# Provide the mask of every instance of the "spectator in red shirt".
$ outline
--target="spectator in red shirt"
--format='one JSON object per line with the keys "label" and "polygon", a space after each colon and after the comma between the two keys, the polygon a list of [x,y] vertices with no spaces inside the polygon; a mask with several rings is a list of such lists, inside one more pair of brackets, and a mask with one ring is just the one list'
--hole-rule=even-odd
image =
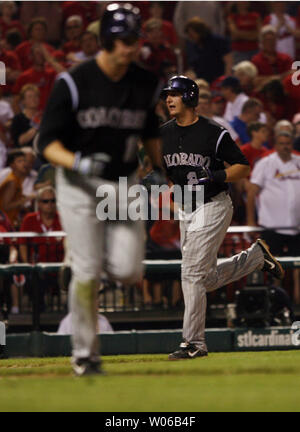
{"label": "spectator in red shirt", "polygon": [[33,66],[34,59],[33,58],[32,48],[36,43],[44,45],[50,53],[54,51],[54,48],[50,45],[46,43],[47,29],[47,24],[45,18],[34,18],[31,22],[28,28],[28,39],[20,44],[16,49],[16,54],[18,55],[22,70],[25,70]]}
{"label": "spectator in red shirt", "polygon": [[0,22],[1,38],[5,38],[7,32],[12,29],[17,29],[20,33],[23,39],[27,38],[26,37],[26,33],[23,26],[22,25],[19,20],[14,20],[13,18],[17,11],[17,7],[14,1],[2,1],[0,4],[0,14],[1,12]]}
{"label": "spectator in red shirt", "polygon": [[96,1],[68,1],[63,3],[63,12],[64,20],[73,15],[79,15],[83,18],[84,30],[89,23],[98,19],[98,5]]}
{"label": "spectator in red shirt", "polygon": [[178,40],[176,32],[172,23],[169,21],[163,19],[164,9],[164,3],[160,1],[150,1],[149,4],[149,10],[150,18],[162,19],[162,30],[164,37],[165,42],[170,46],[175,48],[178,42]]}
{"label": "spectator in red shirt", "polygon": [[275,28],[270,25],[265,25],[267,26],[262,27],[260,34],[260,49],[259,53],[252,57],[252,61],[255,65],[257,67],[260,80],[262,85],[271,78],[275,78],[280,79],[284,77],[291,69],[292,63],[292,58],[288,55],[284,53],[277,52],[276,48],[277,40],[277,33]]}
{"label": "spectator in red shirt", "polygon": [[295,113],[300,112],[300,87],[299,74],[298,76],[297,83],[298,81],[297,85],[293,84],[292,78],[294,74],[290,74],[284,78],[282,82],[283,84],[284,90],[287,96],[289,96],[293,106],[293,109]]}
{"label": "spectator in red shirt", "polygon": [[[38,211],[33,213],[29,213],[24,219],[21,225],[20,231],[27,232],[47,233],[53,231],[60,231],[62,230],[58,214],[56,210],[56,204],[55,191],[50,185],[38,191],[37,199]],[[51,237],[37,237],[29,239],[27,238],[20,239],[20,255],[22,262],[28,262],[32,263],[41,262],[62,262],[64,257],[63,238]],[[47,290],[50,294],[59,296],[59,289],[57,273],[48,273],[40,276],[41,279],[39,295],[40,293],[39,302],[42,311],[44,308],[44,294]]]}
{"label": "spectator in red shirt", "polygon": [[23,25],[27,27],[33,18],[40,17],[46,18],[47,22],[47,42],[56,47],[61,43],[61,35],[63,20],[62,5],[62,1],[56,1],[53,0],[49,1],[20,1],[20,19]]}
{"label": "spectator in red shirt", "polygon": [[228,25],[232,42],[232,50],[234,65],[242,61],[249,60],[258,52],[258,40],[261,23],[261,19],[259,14],[255,12],[250,12],[250,1],[242,1],[240,2],[234,2],[233,11],[228,17]]}
{"label": "spectator in red shirt", "polygon": [[262,101],[264,106],[264,110],[266,113],[270,124],[275,121],[285,118],[291,121],[295,112],[294,105],[292,99],[286,94],[285,94],[283,86],[280,80],[276,79],[273,79],[266,84],[265,84],[260,93],[260,98]]}
{"label": "spectator in red shirt", "polygon": [[[33,66],[22,73],[17,80],[13,88],[13,92],[16,96],[14,102],[14,106],[17,107],[19,98],[19,94],[22,88],[26,84],[35,84],[39,88],[40,92],[40,104],[39,109],[43,110],[45,106],[53,85],[57,72],[61,72],[61,70],[56,71],[52,68],[46,66],[45,51],[41,45],[36,44],[31,47],[33,62]],[[17,113],[20,109],[15,108]]]}
{"label": "spectator in red shirt", "polygon": [[16,54],[12,51],[5,50],[0,47],[0,61],[4,63],[5,64],[6,72],[6,85],[2,85],[2,90],[4,95],[11,94],[12,89],[13,85],[19,76],[21,72],[21,68],[19,60]]}
{"label": "spectator in red shirt", "polygon": [[[53,231],[61,231],[62,229],[58,213],[57,214],[55,191],[50,185],[38,191],[37,198],[38,211],[26,215],[22,222],[20,230],[22,232],[30,232],[45,233]],[[24,238],[20,242],[20,253],[22,261],[31,263],[40,262],[62,262],[64,253],[63,246],[63,239],[54,237],[37,237],[32,239]]]}
{"label": "spectator in red shirt", "polygon": [[78,64],[84,61],[91,59],[95,57],[99,50],[98,38],[97,37],[94,33],[88,31],[84,31],[86,32],[83,32],[80,39],[80,43],[81,49],[79,52],[73,53],[69,53],[67,57],[68,62],[72,64]]}
{"label": "spectator in red shirt", "polygon": [[162,30],[162,20],[154,18],[147,20],[144,27],[145,31],[146,38],[140,50],[140,59],[144,66],[151,71],[161,78],[167,78],[170,70],[176,65],[176,57],[174,51],[170,48],[164,43],[164,36]]}
{"label": "spectator in red shirt", "polygon": [[66,55],[72,52],[78,52],[81,50],[80,41],[81,34],[82,34],[84,29],[83,26],[83,21],[80,15],[71,15],[66,21],[64,29],[67,41],[63,44],[62,49]]}
{"label": "spectator in red shirt", "polygon": [[249,163],[252,170],[256,162],[263,157],[269,153],[268,149],[264,145],[268,140],[270,135],[270,131],[267,125],[260,122],[254,122],[248,125],[247,131],[250,138],[250,142],[241,146],[241,150],[247,159]]}
{"label": "spectator in red shirt", "polygon": [[295,57],[295,43],[296,23],[294,18],[287,13],[287,2],[281,1],[273,1],[272,4],[272,13],[264,19],[264,24],[270,24],[276,29],[278,37],[277,42],[277,51],[287,54],[294,59]]}

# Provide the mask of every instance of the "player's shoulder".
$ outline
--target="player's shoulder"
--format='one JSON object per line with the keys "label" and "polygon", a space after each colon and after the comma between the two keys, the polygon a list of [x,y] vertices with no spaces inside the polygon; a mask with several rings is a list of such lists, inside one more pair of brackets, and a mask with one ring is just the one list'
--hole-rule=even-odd
{"label": "player's shoulder", "polygon": [[160,130],[162,134],[163,133],[167,132],[171,130],[175,127],[176,123],[176,121],[174,118],[164,123],[160,126]]}
{"label": "player's shoulder", "polygon": [[207,117],[201,116],[199,116],[199,127],[206,128],[208,132],[217,135],[215,136],[219,136],[223,131],[228,132],[226,128],[212,119]]}
{"label": "player's shoulder", "polygon": [[158,81],[156,75],[151,72],[140,65],[134,62],[132,62],[128,70],[128,74],[137,82],[143,82],[144,84],[148,83],[149,84],[157,85]]}
{"label": "player's shoulder", "polygon": [[97,69],[97,64],[95,59],[94,58],[83,62],[78,65],[71,67],[68,71],[68,72],[74,79],[79,78],[85,75],[87,75],[94,74]]}

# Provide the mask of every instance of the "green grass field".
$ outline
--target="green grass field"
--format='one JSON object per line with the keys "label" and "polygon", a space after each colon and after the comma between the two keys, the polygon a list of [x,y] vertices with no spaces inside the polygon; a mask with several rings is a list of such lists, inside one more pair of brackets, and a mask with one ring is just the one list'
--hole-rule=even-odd
{"label": "green grass field", "polygon": [[140,355],[104,357],[105,376],[82,378],[73,378],[69,358],[13,359],[0,360],[0,411],[101,411],[106,412],[121,411],[125,412],[144,411],[174,412],[229,411],[300,411],[300,351],[274,351],[270,352],[211,353],[207,358],[173,362],[168,361],[166,355]]}

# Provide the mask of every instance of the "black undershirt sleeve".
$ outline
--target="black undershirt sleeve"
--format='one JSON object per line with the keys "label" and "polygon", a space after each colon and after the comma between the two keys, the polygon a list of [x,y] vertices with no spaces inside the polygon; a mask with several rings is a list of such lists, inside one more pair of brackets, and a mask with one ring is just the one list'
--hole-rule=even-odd
{"label": "black undershirt sleeve", "polygon": [[147,139],[156,138],[160,136],[159,125],[159,120],[155,112],[155,108],[148,110],[144,129],[141,138],[143,139]]}
{"label": "black undershirt sleeve", "polygon": [[63,140],[66,130],[71,127],[74,116],[72,109],[72,105],[71,96],[67,85],[63,79],[58,79],[55,83],[54,87],[52,91],[45,110],[43,116],[40,128],[40,133],[38,143],[38,151],[42,154],[45,148],[52,142],[56,140]]}
{"label": "black undershirt sleeve", "polygon": [[249,165],[248,161],[236,143],[232,139],[229,133],[227,131],[222,137],[217,149],[216,154],[217,159],[224,161],[231,165],[238,164],[245,165]]}

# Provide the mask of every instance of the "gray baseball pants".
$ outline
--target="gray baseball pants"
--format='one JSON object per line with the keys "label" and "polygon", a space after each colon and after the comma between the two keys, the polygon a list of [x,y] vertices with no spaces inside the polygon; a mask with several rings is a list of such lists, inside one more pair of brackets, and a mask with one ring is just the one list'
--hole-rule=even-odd
{"label": "gray baseball pants", "polygon": [[[97,297],[100,277],[103,271],[111,278],[128,283],[132,283],[140,279],[143,271],[142,262],[144,255],[144,226],[142,220],[132,221],[128,220],[120,221],[100,221],[96,215],[96,208],[101,198],[96,198],[96,190],[101,184],[110,185],[116,192],[116,198],[118,203],[118,183],[110,182],[95,178],[85,178],[75,173],[58,168],[56,174],[56,184],[58,207],[60,214],[62,225],[67,235],[67,242],[71,261],[72,277],[69,293],[69,309],[72,313],[72,322],[74,333],[72,337],[73,351],[73,358],[89,358],[97,361],[99,356],[98,339],[96,335],[97,325]],[[129,185],[134,182],[133,178],[131,183],[128,179]]]}
{"label": "gray baseball pants", "polygon": [[191,213],[181,211],[180,222],[182,261],[182,287],[185,305],[183,328],[183,338],[188,342],[194,344],[203,350],[207,350],[205,339],[206,294],[243,277],[257,269],[263,267],[264,257],[261,249],[258,245],[254,244],[248,249],[226,260],[218,265],[217,260],[217,254],[232,219],[233,209],[231,199],[226,193],[222,192],[216,196],[209,202],[201,206]]}

